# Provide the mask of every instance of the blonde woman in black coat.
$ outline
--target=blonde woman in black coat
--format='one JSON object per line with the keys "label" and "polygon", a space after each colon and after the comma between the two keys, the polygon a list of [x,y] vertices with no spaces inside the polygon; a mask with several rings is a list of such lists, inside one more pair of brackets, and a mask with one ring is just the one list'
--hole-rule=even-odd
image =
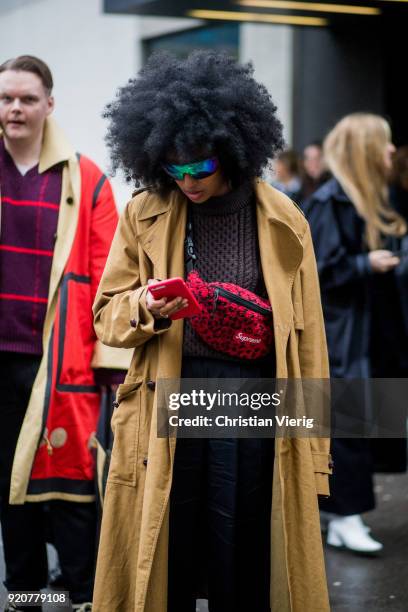
{"label": "blonde woman in black coat", "polygon": [[[304,208],[311,227],[319,272],[332,377],[362,379],[373,377],[403,377],[408,375],[408,365],[405,354],[407,337],[404,325],[400,296],[395,274],[401,260],[393,254],[399,247],[400,239],[406,232],[406,222],[390,205],[388,199],[387,178],[392,166],[392,155],[395,149],[392,144],[390,126],[378,115],[357,113],[343,118],[328,135],[324,144],[325,159],[334,177],[318,190]],[[374,539],[359,515],[375,508],[372,476],[373,462],[370,440],[360,439],[334,439],[332,445],[335,467],[335,472],[331,480],[331,498],[321,503],[321,508],[329,514],[327,543],[337,547],[345,547],[356,552],[377,554],[382,548],[382,544]],[[356,406],[357,411],[362,411],[362,404]]]}

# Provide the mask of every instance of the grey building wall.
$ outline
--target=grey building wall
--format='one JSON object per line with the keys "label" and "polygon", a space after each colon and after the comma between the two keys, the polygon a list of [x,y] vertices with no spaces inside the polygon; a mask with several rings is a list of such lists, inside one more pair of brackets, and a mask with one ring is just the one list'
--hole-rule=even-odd
{"label": "grey building wall", "polygon": [[385,112],[384,71],[384,60],[381,41],[382,37],[377,27],[367,27],[358,29],[346,28],[342,29],[296,28],[294,35],[293,93],[293,117],[294,145],[300,149],[315,139],[322,139],[329,129],[343,116],[349,113],[359,111],[367,111],[381,114]]}

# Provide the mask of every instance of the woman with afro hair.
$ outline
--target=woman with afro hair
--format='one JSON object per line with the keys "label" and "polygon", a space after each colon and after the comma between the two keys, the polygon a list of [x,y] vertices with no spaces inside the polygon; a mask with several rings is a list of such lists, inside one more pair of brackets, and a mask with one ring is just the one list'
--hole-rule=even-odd
{"label": "woman with afro hair", "polygon": [[[135,79],[128,81],[105,111],[109,122],[108,142],[115,170],[121,168],[138,189],[122,215],[93,307],[96,335],[109,346],[135,349],[125,383],[119,386],[112,421],[114,441],[105,496],[93,607],[96,612],[195,612],[197,597],[208,597],[210,612],[325,612],[329,610],[316,495],[328,495],[327,477],[331,470],[327,439],[263,439],[159,437],[160,379],[287,378],[327,378],[327,356],[316,269],[308,224],[299,209],[285,196],[261,180],[262,171],[283,144],[281,124],[267,89],[254,80],[252,65],[239,65],[231,57],[213,52],[196,51],[183,61],[166,54],[153,55]],[[264,328],[263,355],[233,349],[231,342],[213,344],[211,326],[206,334],[195,324],[203,322],[203,312],[192,318],[181,316],[189,303],[180,296],[156,299],[148,289],[151,283],[182,276],[193,288],[192,277],[203,283],[227,283],[273,313]],[[239,342],[252,341],[243,328]]]}

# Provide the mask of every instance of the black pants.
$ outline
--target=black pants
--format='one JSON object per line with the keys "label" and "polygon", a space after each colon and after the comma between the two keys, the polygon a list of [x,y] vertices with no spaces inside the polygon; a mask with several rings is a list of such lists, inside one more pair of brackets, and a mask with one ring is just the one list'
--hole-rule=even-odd
{"label": "black pants", "polygon": [[95,503],[79,503],[57,500],[46,503],[27,503],[23,505],[12,506],[2,499],[0,509],[6,571],[6,579],[4,583],[8,590],[39,590],[47,586],[48,578],[48,567],[46,549],[46,543],[51,532],[53,543],[57,551],[62,572],[64,588],[69,591],[72,601],[79,603],[92,600],[94,572],[96,516]]}
{"label": "black pants", "polygon": [[11,471],[15,448],[30,396],[32,386],[39,366],[40,358],[35,356],[2,352],[0,356],[0,412],[1,416],[0,439],[0,513],[6,570],[5,586],[9,590],[39,590],[47,585],[48,569],[46,550],[46,541],[51,539],[57,550],[63,575],[65,589],[70,590],[70,596],[73,601],[79,603],[92,600],[96,539],[96,508],[94,503],[80,503],[58,500],[42,503],[37,502],[20,505],[12,505],[8,504]]}
{"label": "black pants", "polygon": [[[199,570],[204,568],[210,612],[247,612],[251,610],[270,612],[270,528],[274,443],[271,439],[181,439],[177,441],[170,505],[169,565],[168,612],[195,612],[200,577]],[[182,376],[194,378],[203,377],[229,378],[261,377],[263,372],[260,366],[191,358],[183,364]]]}
{"label": "black pants", "polygon": [[333,474],[329,477],[330,491],[330,498],[319,499],[319,509],[344,516],[364,513],[375,509],[372,455],[370,447],[370,440],[364,439],[339,439],[333,438],[331,444],[331,451],[335,467]]}

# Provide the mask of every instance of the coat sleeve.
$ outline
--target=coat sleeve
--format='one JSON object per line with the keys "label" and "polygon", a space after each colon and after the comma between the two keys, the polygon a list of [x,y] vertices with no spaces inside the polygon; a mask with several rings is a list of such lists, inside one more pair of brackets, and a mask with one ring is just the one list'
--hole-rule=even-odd
{"label": "coat sleeve", "polygon": [[156,335],[163,333],[169,328],[172,323],[170,319],[156,320],[146,306],[146,297],[147,285],[141,285],[139,265],[137,233],[131,223],[128,204],[118,224],[104,272],[98,289],[93,308],[95,332],[102,343],[112,347],[127,348],[134,348],[142,345]]}
{"label": "coat sleeve", "polygon": [[320,279],[320,284],[323,291],[328,290],[346,285],[368,275],[373,274],[367,253],[349,254],[343,242],[336,215],[334,213],[332,202],[321,202],[312,200],[305,209],[305,214],[309,222],[311,229]]}
{"label": "coat sleeve", "polygon": [[[308,225],[303,240],[304,257],[300,268],[300,277],[303,308],[303,328],[299,333],[299,358],[302,379],[314,379],[313,384],[314,404],[313,415],[326,424],[330,424],[330,400],[328,392],[329,388],[329,366],[323,316],[320,295],[319,281],[310,230]],[[330,454],[330,438],[310,438],[311,449],[314,467],[316,488],[318,494],[329,495],[328,475],[332,473],[332,460]]]}
{"label": "coat sleeve", "polygon": [[92,211],[90,241],[91,281],[91,285],[92,299],[94,299],[104,269],[118,221],[118,215],[111,185],[106,177],[102,186],[98,191],[92,206]]}

